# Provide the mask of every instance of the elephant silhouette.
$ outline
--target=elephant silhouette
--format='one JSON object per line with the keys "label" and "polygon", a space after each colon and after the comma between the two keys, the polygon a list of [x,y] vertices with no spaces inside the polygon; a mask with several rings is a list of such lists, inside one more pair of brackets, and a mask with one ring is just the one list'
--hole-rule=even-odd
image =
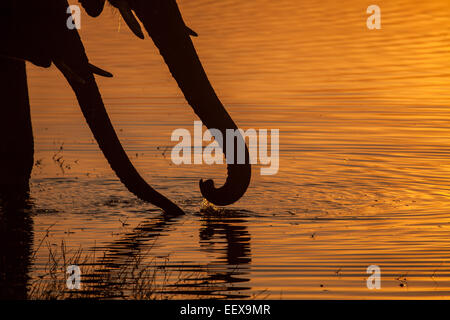
{"label": "elephant silhouette", "polygon": [[[3,136],[9,138],[0,140],[0,190],[19,190],[27,192],[33,161],[33,140],[25,65],[25,60],[41,67],[49,67],[52,63],[61,71],[76,95],[82,112],[101,150],[119,179],[136,196],[159,207],[169,214],[179,215],[184,213],[177,205],[155,190],[142,178],[129,159],[120,142],[108,116],[93,74],[109,77],[113,75],[90,63],[80,37],[76,29],[70,30],[67,26],[67,0],[26,1],[2,0],[0,6],[2,17],[0,24],[3,42],[0,52],[0,64],[5,71],[0,74],[0,94],[4,103],[0,109],[0,123]],[[144,38],[138,19],[154,42],[187,101],[208,129],[219,129],[224,137],[221,147],[225,155],[227,146],[226,129],[236,130],[237,126],[225,109],[214,90],[199,59],[191,38],[197,34],[186,26],[175,0],[107,0],[111,5],[118,9],[127,24],[137,37]],[[201,194],[211,203],[222,206],[234,203],[244,195],[249,185],[251,177],[251,169],[247,146],[245,146],[245,163],[240,164],[234,159],[227,159],[227,179],[223,186],[216,188],[212,180],[199,180]],[[106,0],[79,0],[88,14],[94,17],[101,15]],[[236,158],[238,142],[234,140],[234,154]],[[244,139],[239,133],[234,139]]]}

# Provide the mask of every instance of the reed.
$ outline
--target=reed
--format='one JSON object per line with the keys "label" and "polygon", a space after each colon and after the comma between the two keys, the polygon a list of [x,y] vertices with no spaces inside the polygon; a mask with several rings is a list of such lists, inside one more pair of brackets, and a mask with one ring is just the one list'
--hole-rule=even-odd
{"label": "reed", "polygon": [[[112,264],[106,255],[98,256],[98,248],[86,253],[81,248],[76,250],[68,250],[64,241],[57,247],[53,246],[47,240],[46,245],[48,253],[48,258],[43,270],[29,282],[28,298],[32,300],[94,299],[131,299],[136,300],[169,299],[170,295],[163,293],[172,274],[166,267],[168,261],[165,257],[162,262],[150,256],[148,252],[128,258],[121,264]],[[69,290],[67,286],[67,268],[71,265],[78,265],[81,270],[81,288]],[[40,245],[37,250],[42,250]]]}

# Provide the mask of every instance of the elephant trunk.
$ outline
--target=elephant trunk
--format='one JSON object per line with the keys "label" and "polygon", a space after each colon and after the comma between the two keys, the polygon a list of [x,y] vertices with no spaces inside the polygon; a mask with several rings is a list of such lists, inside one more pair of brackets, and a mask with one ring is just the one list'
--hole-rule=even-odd
{"label": "elephant trunk", "polygon": [[142,200],[149,202],[161,208],[167,213],[171,215],[180,215],[185,213],[178,206],[147,184],[134,167],[129,159],[120,142],[110,120],[103,103],[102,98],[95,80],[82,43],[76,30],[67,31],[64,41],[63,51],[53,57],[53,62],[66,78],[75,93],[81,109],[89,127],[93,134],[109,164],[123,184],[133,193]]}
{"label": "elephant trunk", "polygon": [[[158,48],[170,71],[188,102],[207,128],[220,130],[224,138],[221,146],[225,155],[226,153],[227,140],[226,129],[237,130],[236,125],[217,96],[206,74],[190,37],[194,33],[185,24],[175,0],[155,0],[151,1],[135,0],[133,9]],[[241,141],[245,148],[245,163],[238,165],[234,159],[227,159],[227,164],[228,175],[225,183],[221,188],[216,188],[212,180],[200,181],[200,188],[203,196],[213,204],[225,206],[238,201],[246,191],[249,185],[251,176],[251,169],[248,150],[245,141]],[[237,150],[239,143],[234,143],[234,155],[243,151]],[[243,136],[239,133],[236,138],[243,140]]]}
{"label": "elephant trunk", "polygon": [[[71,75],[63,71],[64,74],[75,93],[84,116],[97,142],[105,157],[116,174],[121,181],[127,188],[131,192],[141,199],[151,203],[161,208],[168,214],[180,215],[185,213],[180,208],[164,196],[147,184],[134,167],[125,152],[116,134],[105,109],[92,73],[83,79],[87,82],[84,85],[71,78]],[[65,69],[56,63],[60,71]]]}

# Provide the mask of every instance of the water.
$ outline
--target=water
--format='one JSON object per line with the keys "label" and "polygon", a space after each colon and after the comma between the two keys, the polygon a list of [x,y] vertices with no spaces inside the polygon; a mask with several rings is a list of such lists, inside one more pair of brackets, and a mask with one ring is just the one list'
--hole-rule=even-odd
{"label": "water", "polygon": [[[48,251],[45,244],[38,248],[49,227],[48,245],[55,248],[63,239],[69,249],[100,250],[110,262],[120,265],[128,258],[147,252],[147,260],[164,261],[164,267],[180,277],[197,277],[188,287],[172,280],[161,290],[170,297],[312,298],[448,298],[450,293],[449,198],[450,172],[450,92],[450,4],[447,0],[423,1],[380,1],[382,30],[366,29],[367,1],[304,1],[289,0],[224,1],[179,1],[186,23],[200,35],[193,41],[213,85],[233,118],[241,128],[280,128],[280,170],[276,176],[259,176],[259,166],[254,166],[252,183],[245,197],[222,214],[200,212],[202,201],[198,186],[199,178],[213,178],[219,183],[224,183],[225,166],[173,165],[170,160],[171,132],[178,127],[193,130],[195,115],[185,101],[152,42],[135,38],[112,9],[108,7],[100,18],[93,19],[83,15],[81,33],[91,62],[113,73],[114,79],[97,79],[105,104],[123,145],[135,165],[150,184],[176,202],[188,213],[184,217],[165,221],[158,209],[137,200],[122,186],[109,168],[84,121],[73,94],[60,74],[53,68],[45,70],[28,65],[37,164],[34,169],[32,183],[32,250],[38,250],[29,272],[32,280],[42,275],[48,262]],[[368,290],[366,285],[368,265],[379,265],[382,273],[381,290]]]}

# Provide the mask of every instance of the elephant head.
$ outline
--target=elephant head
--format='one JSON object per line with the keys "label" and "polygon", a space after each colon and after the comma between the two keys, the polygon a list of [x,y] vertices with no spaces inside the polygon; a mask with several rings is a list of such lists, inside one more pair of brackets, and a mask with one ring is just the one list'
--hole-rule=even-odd
{"label": "elephant head", "polygon": [[[237,130],[236,125],[217,96],[208,78],[200,61],[190,36],[198,36],[184,22],[178,6],[176,0],[108,0],[110,4],[118,9],[129,27],[137,37],[144,38],[140,25],[135,16],[141,21],[145,29],[159,50],[177,84],[182,91],[187,101],[208,129],[217,129],[221,131],[224,138],[221,150],[226,154],[226,129]],[[215,188],[213,180],[200,181],[200,188],[203,196],[209,201],[217,205],[229,205],[240,199],[246,191],[249,185],[251,176],[251,169],[247,146],[245,146],[245,163],[241,164],[237,163],[236,159],[227,159],[228,176],[224,185],[219,188]],[[103,7],[105,0],[79,0],[88,13],[94,16],[98,15]],[[238,143],[234,143],[235,148],[234,156],[238,153],[237,147]],[[240,133],[236,139],[243,139]]]}
{"label": "elephant head", "polygon": [[3,45],[0,49],[0,55],[13,59],[27,60],[39,66],[48,67],[53,63],[63,74],[75,93],[83,114],[94,136],[110,165],[124,185],[133,193],[141,199],[152,203],[160,207],[167,213],[176,215],[183,214],[182,210],[168,199],[149,186],[133,166],[125,152],[116,134],[106,111],[94,77],[94,73],[110,76],[110,74],[90,64],[81,40],[76,29],[70,30],[67,26],[67,9],[69,5],[66,0],[50,0],[40,1],[28,0],[24,1],[2,0],[1,6],[6,17],[0,23],[4,41]]}

